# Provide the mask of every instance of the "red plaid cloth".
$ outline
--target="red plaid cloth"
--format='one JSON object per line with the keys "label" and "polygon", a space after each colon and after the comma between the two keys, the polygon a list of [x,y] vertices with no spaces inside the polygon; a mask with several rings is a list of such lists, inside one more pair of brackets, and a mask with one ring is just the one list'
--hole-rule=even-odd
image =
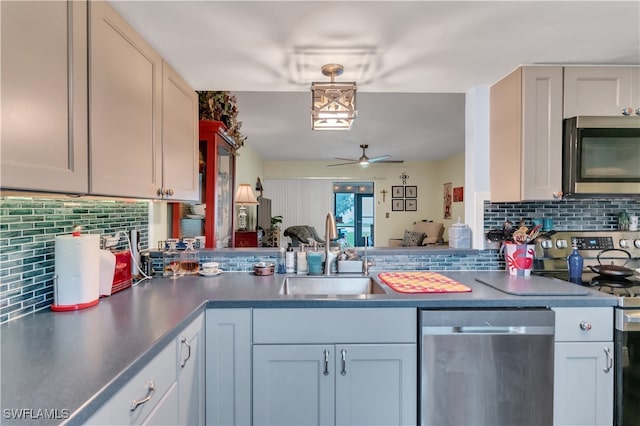
{"label": "red plaid cloth", "polygon": [[405,293],[437,293],[460,292],[471,292],[472,290],[467,286],[435,272],[423,271],[415,271],[413,272],[385,272],[377,274],[379,278],[396,292]]}

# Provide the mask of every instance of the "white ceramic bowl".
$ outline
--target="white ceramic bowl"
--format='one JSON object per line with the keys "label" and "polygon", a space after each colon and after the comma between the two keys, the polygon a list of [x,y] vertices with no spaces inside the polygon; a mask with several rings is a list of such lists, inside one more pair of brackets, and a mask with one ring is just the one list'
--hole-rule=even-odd
{"label": "white ceramic bowl", "polygon": [[219,263],[217,262],[206,262],[202,264],[202,271],[206,273],[213,273],[217,272],[219,267]]}
{"label": "white ceramic bowl", "polygon": [[193,214],[203,216],[205,215],[205,211],[206,205],[204,204],[198,204],[196,205],[192,205],[191,207]]}

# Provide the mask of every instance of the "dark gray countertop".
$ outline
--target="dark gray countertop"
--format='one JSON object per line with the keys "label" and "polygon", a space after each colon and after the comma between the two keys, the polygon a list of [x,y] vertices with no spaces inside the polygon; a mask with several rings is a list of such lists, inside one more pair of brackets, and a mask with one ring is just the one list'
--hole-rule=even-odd
{"label": "dark gray countertop", "polygon": [[589,289],[587,296],[516,296],[507,294],[476,281],[476,276],[489,279],[504,275],[505,271],[487,272],[471,271],[466,272],[442,272],[447,276],[471,287],[473,292],[438,294],[400,294],[322,297],[277,295],[285,275],[260,277],[244,272],[226,272],[214,277],[193,276],[176,279],[156,278],[101,300],[97,306],[76,312],[55,312],[44,310],[0,326],[1,352],[1,391],[2,424],[47,424],[64,422],[63,417],[57,420],[27,419],[20,421],[8,418],[7,410],[31,409],[68,410],[71,424],[81,424],[155,355],[205,308],[242,307],[252,308],[267,307],[351,307],[469,308],[615,306],[618,299]]}

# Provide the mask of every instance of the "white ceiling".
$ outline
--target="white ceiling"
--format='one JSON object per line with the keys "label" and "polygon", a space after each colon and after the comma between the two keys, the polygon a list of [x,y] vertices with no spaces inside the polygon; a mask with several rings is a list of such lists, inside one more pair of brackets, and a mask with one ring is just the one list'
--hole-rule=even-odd
{"label": "white ceiling", "polygon": [[[464,94],[473,87],[490,85],[519,65],[550,64],[640,64],[640,1],[327,1],[130,1],[111,1],[114,6],[196,90],[230,90],[237,95],[242,131],[248,138],[246,143],[267,160],[331,160],[335,157],[359,158],[359,144],[368,143],[370,157],[389,154],[396,160],[438,160],[464,150]],[[320,72],[321,65],[334,62],[343,64],[346,72],[337,81],[356,81],[358,85],[358,117],[350,131],[311,131],[310,126],[310,81],[328,81]]]}

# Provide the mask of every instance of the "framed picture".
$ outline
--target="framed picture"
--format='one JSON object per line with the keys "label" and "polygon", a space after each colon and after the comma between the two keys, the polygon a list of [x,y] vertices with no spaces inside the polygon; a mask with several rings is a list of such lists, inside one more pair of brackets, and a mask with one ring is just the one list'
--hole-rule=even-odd
{"label": "framed picture", "polygon": [[452,189],[452,185],[449,181],[449,183],[443,183],[443,219],[451,219]]}
{"label": "framed picture", "polygon": [[463,192],[463,188],[462,186],[460,187],[454,187],[453,190],[453,202],[462,202],[464,199]]}
{"label": "framed picture", "polygon": [[401,186],[392,186],[392,198],[403,198],[404,196],[404,188]]}
{"label": "framed picture", "polygon": [[405,198],[417,198],[417,186],[405,186],[405,192],[404,194]]}
{"label": "framed picture", "polygon": [[392,202],[392,211],[403,211],[404,209],[404,200],[402,199],[393,199]]}
{"label": "framed picture", "polygon": [[405,202],[405,211],[417,211],[417,200],[415,199],[406,199]]}

